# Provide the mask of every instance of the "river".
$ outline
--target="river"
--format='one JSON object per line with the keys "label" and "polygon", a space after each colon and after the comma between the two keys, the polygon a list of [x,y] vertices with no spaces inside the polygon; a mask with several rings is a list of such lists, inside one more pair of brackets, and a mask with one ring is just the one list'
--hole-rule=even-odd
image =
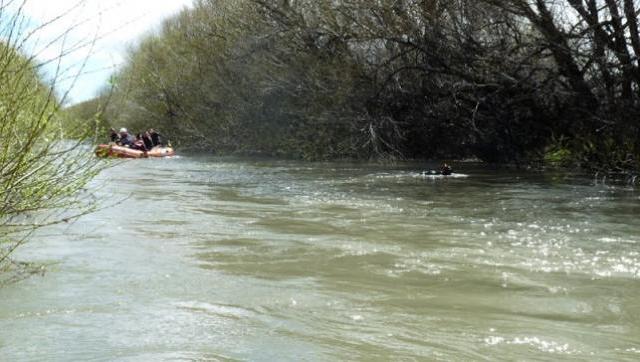
{"label": "river", "polygon": [[257,360],[261,361],[406,360],[521,360],[552,359],[639,360],[640,352],[640,192],[629,187],[595,184],[591,179],[569,174],[497,170],[474,164],[455,165],[462,176],[442,178],[419,175],[420,167],[436,167],[409,163],[393,165],[228,159],[203,156],[183,156],[170,159],[125,161],[103,172],[91,187],[104,205],[118,203],[74,222],[40,231],[18,254],[19,259],[47,264],[46,274],[0,289],[0,361],[167,361]]}

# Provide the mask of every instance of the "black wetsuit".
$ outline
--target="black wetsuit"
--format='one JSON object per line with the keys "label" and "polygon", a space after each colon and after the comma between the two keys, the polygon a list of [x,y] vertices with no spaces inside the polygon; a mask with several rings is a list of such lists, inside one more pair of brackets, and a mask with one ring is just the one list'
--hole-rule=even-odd
{"label": "black wetsuit", "polygon": [[152,133],[151,134],[151,138],[153,145],[153,147],[160,145],[162,145],[162,141],[160,133],[154,132]]}
{"label": "black wetsuit", "polygon": [[153,140],[149,137],[147,137],[143,136],[142,139],[144,143],[147,150],[151,150],[154,146]]}

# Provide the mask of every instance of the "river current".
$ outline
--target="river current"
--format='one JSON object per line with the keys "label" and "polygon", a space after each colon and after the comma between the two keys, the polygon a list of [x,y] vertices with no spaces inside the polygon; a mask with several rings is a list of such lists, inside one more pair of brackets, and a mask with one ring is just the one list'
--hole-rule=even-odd
{"label": "river current", "polygon": [[40,231],[17,255],[18,259],[46,264],[46,273],[0,289],[0,361],[212,361],[223,360],[296,361],[373,360],[640,360],[640,191],[631,187],[596,184],[591,179],[564,173],[543,173],[497,170],[474,164],[455,164],[458,177],[421,176],[420,171],[437,165],[407,164],[392,165],[230,159],[199,156],[183,156],[169,159],[125,161],[104,171],[91,187],[104,205],[115,204],[74,222]]}

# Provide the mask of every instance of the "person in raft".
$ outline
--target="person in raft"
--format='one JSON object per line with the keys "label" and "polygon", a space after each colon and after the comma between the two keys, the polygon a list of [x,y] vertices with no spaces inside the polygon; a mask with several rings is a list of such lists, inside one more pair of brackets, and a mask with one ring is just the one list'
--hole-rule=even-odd
{"label": "person in raft", "polygon": [[142,135],[142,137],[141,137],[147,150],[151,150],[154,146],[153,141],[151,135],[149,131],[145,131]]}
{"label": "person in raft", "polygon": [[110,128],[110,142],[113,143],[118,143],[120,139],[119,135],[118,134],[115,130],[114,128]]}
{"label": "person in raft", "polygon": [[135,139],[131,145],[130,148],[137,150],[139,150],[145,152],[149,150],[146,146],[141,134],[139,132],[137,135],[136,133]]}
{"label": "person in raft", "polygon": [[133,137],[129,134],[126,128],[121,128],[119,131],[119,140],[118,145],[127,147],[131,147],[134,141]]}
{"label": "person in raft", "polygon": [[152,141],[153,147],[160,146],[164,145],[163,144],[162,140],[162,136],[155,130],[152,128],[148,130],[148,132],[150,135]]}

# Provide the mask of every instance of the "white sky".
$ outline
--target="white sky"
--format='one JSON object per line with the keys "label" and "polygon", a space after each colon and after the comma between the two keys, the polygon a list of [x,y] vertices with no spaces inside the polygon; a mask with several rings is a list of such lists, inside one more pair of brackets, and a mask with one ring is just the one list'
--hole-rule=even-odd
{"label": "white sky", "polygon": [[[72,44],[80,42],[88,43],[97,35],[98,39],[91,52],[89,45],[63,58],[62,69],[79,65],[87,59],[84,72],[70,92],[68,102],[77,103],[94,97],[99,90],[106,85],[108,79],[116,67],[124,62],[127,47],[146,33],[153,31],[163,20],[191,4],[192,0],[27,0],[23,12],[35,24],[42,24],[63,14],[65,15],[40,31],[30,46],[32,51],[39,52],[38,60],[43,61],[56,58],[64,46],[59,41],[53,46],[45,46],[53,39],[72,27],[77,26],[69,34],[64,47],[68,49]],[[45,69],[49,75],[55,73],[56,64],[50,64]],[[59,87],[59,93],[69,86],[69,81]],[[67,72],[68,77],[74,72]]]}

